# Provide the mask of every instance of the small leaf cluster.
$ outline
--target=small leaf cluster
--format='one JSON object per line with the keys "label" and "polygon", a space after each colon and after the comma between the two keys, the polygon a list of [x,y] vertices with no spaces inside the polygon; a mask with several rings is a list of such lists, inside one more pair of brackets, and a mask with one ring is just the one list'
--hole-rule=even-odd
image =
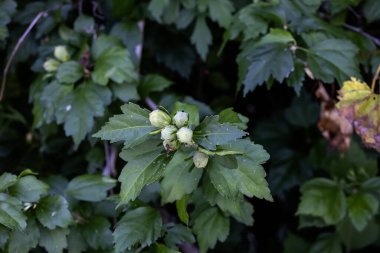
{"label": "small leaf cluster", "polygon": [[[248,225],[253,225],[252,215],[253,207],[244,197],[255,197],[272,201],[272,197],[265,178],[266,174],[262,165],[270,157],[262,147],[243,137],[247,135],[245,118],[230,109],[226,110],[215,116],[209,116],[200,121],[198,107],[193,105],[177,102],[172,112],[167,112],[164,108],[155,110],[151,112],[132,103],[121,106],[122,114],[113,116],[105,126],[93,136],[113,142],[123,141],[124,147],[120,155],[127,162],[118,179],[121,183],[119,205],[127,205],[136,201],[145,187],[159,181],[161,200],[162,204],[175,203],[180,221],[192,225],[192,230],[196,235],[201,252],[206,252],[208,248],[213,248],[217,241],[225,241],[229,232],[229,217],[233,217],[238,221]],[[127,224],[123,223],[123,219],[130,220],[128,211],[117,226],[114,234],[117,251],[121,252],[126,249],[148,246],[158,238],[155,224],[147,235],[152,235],[150,243],[144,244],[139,241],[129,241],[125,231]],[[195,205],[195,210],[191,215],[193,219],[188,219],[187,206],[191,203]]]}

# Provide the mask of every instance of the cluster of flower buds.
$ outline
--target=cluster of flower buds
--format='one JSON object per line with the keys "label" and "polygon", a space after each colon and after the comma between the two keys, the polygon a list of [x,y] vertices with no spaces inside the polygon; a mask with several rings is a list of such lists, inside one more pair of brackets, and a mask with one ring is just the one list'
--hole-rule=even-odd
{"label": "cluster of flower buds", "polygon": [[67,46],[56,46],[54,49],[54,57],[57,59],[53,59],[51,58],[44,62],[43,67],[47,72],[53,72],[57,71],[58,68],[61,63],[61,62],[65,62],[69,60],[70,60],[70,55],[66,47]]}
{"label": "cluster of flower buds", "polygon": [[[163,145],[168,152],[171,152],[177,150],[181,144],[186,144],[190,145],[194,143],[192,137],[193,139],[193,131],[188,127],[189,117],[188,113],[182,111],[178,111],[172,119],[166,112],[158,109],[153,111],[149,114],[150,124],[161,129],[161,138],[163,141]],[[208,155],[200,151],[196,151],[193,156],[193,162],[196,168],[205,168],[207,165],[209,157]]]}
{"label": "cluster of flower buds", "polygon": [[158,109],[151,112],[149,116],[150,123],[154,126],[161,128],[161,137],[164,146],[167,151],[173,151],[177,150],[180,144],[192,144],[193,131],[188,127],[187,127],[189,119],[188,113],[182,111],[178,111],[172,119],[166,112]]}

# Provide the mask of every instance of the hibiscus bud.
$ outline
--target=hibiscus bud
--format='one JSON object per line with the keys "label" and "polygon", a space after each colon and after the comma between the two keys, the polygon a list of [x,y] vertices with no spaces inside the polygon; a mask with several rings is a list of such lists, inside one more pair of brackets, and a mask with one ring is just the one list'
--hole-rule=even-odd
{"label": "hibiscus bud", "polygon": [[153,111],[149,114],[149,118],[151,125],[162,128],[170,124],[171,119],[169,115],[166,113],[158,109]]}
{"label": "hibiscus bud", "polygon": [[197,151],[196,151],[193,157],[193,162],[196,168],[204,168],[206,167],[208,162],[209,156],[201,152]]}
{"label": "hibiscus bud", "polygon": [[164,140],[163,143],[163,145],[166,150],[166,151],[171,152],[177,150],[179,146],[179,144],[177,140]]}
{"label": "hibiscus bud", "polygon": [[179,142],[187,144],[191,144],[192,140],[193,132],[190,128],[186,127],[183,127],[179,129],[176,134],[177,134],[177,139],[178,137]]}
{"label": "hibiscus bud", "polygon": [[49,59],[43,63],[43,68],[48,72],[52,72],[57,71],[58,68],[60,64],[57,60],[53,59]]}
{"label": "hibiscus bud", "polygon": [[176,135],[177,129],[176,127],[172,125],[169,125],[162,129],[161,134],[161,139],[163,140],[167,140],[169,141],[174,140],[176,139]]}
{"label": "hibiscus bud", "polygon": [[59,60],[63,62],[68,61],[70,59],[70,55],[66,47],[64,46],[56,46],[54,50],[54,56]]}
{"label": "hibiscus bud", "polygon": [[189,118],[188,113],[182,111],[178,111],[173,118],[173,121],[176,126],[180,128],[186,125],[187,125],[188,121]]}

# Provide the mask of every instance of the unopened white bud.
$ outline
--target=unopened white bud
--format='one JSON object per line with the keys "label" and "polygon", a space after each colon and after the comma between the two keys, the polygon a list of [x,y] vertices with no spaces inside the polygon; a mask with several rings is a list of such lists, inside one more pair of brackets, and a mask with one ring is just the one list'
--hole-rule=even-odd
{"label": "unopened white bud", "polygon": [[173,118],[173,121],[176,126],[179,127],[179,128],[184,126],[187,125],[189,118],[189,117],[188,113],[182,111],[178,111]]}
{"label": "unopened white bud", "polygon": [[171,119],[169,115],[166,113],[158,109],[153,111],[149,114],[149,118],[151,125],[162,128],[170,124]]}
{"label": "unopened white bud", "polygon": [[187,144],[191,144],[192,140],[193,132],[190,128],[186,127],[183,127],[179,129],[176,134],[177,134],[177,139],[178,137],[179,142]]}
{"label": "unopened white bud", "polygon": [[61,63],[54,59],[49,59],[43,63],[43,68],[48,72],[52,72],[57,71],[58,68],[60,64]]}
{"label": "unopened white bud", "polygon": [[166,127],[162,129],[161,134],[161,138],[162,140],[166,140],[171,141],[169,140],[174,140],[176,139],[176,135],[177,129],[176,127],[172,125],[170,125],[166,126]]}
{"label": "unopened white bud", "polygon": [[70,55],[66,47],[67,46],[56,46],[54,49],[54,56],[59,60],[63,62],[70,60]]}
{"label": "unopened white bud", "polygon": [[163,143],[163,145],[166,150],[166,151],[171,152],[172,152],[178,149],[179,145],[178,141],[176,140],[164,140]]}
{"label": "unopened white bud", "polygon": [[205,154],[202,152],[196,151],[193,157],[193,162],[196,168],[204,168],[206,167],[208,162],[209,156]]}

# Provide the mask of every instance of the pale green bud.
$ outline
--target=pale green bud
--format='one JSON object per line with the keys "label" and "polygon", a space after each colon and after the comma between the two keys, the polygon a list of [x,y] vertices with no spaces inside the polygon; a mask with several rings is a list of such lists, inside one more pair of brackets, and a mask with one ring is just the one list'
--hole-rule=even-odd
{"label": "pale green bud", "polygon": [[191,144],[192,140],[193,132],[190,128],[186,127],[183,127],[179,129],[176,134],[179,141],[179,142],[187,144]]}
{"label": "pale green bud", "polygon": [[58,68],[60,64],[61,63],[54,59],[49,59],[43,63],[43,68],[48,72],[52,72],[57,71]]}
{"label": "pale green bud", "polygon": [[177,140],[164,140],[163,143],[163,145],[166,151],[171,152],[172,152],[178,149],[179,145],[179,144]]}
{"label": "pale green bud", "polygon": [[166,113],[158,109],[153,111],[149,114],[149,118],[151,125],[162,128],[170,124],[171,120],[170,116]]}
{"label": "pale green bud", "polygon": [[178,111],[173,118],[173,121],[176,126],[179,127],[179,128],[184,126],[187,125],[189,118],[188,113],[180,111]]}
{"label": "pale green bud", "polygon": [[193,157],[193,162],[196,168],[204,168],[206,167],[208,162],[209,156],[205,154],[202,152],[196,151]]}
{"label": "pale green bud", "polygon": [[66,47],[67,46],[56,46],[54,50],[54,54],[55,58],[56,58],[61,61],[64,62],[70,60],[70,55]]}
{"label": "pale green bud", "polygon": [[169,140],[174,140],[176,139],[176,135],[177,129],[176,127],[172,125],[170,125],[166,126],[166,127],[162,129],[161,134],[161,138],[162,140],[166,140],[171,141]]}

